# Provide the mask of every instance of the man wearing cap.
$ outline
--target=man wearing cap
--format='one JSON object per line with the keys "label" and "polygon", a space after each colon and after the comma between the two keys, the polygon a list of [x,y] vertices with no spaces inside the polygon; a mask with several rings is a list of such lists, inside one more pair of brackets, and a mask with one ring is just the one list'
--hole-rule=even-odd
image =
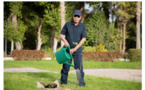
{"label": "man wearing cap", "polygon": [[[64,43],[64,45],[65,47],[70,46],[71,50],[70,49],[70,53],[72,53],[74,59],[74,63],[75,69],[79,69],[80,71],[80,72],[79,76],[76,77],[79,77],[79,86],[85,86],[84,75],[83,69],[82,58],[82,45],[86,40],[87,35],[86,32],[86,28],[84,24],[80,22],[81,18],[81,11],[79,10],[75,10],[73,14],[73,20],[71,21],[66,23],[63,28],[61,32],[60,37]],[[70,68],[70,66],[69,65],[63,64],[63,67],[61,71],[61,84],[67,84],[68,73]],[[73,61],[71,60],[69,63],[70,63]]]}

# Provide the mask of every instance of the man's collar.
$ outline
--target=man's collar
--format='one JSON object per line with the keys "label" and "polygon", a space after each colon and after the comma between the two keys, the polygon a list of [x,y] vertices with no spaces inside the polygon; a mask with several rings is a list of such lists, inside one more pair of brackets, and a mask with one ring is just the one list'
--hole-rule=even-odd
{"label": "man's collar", "polygon": [[[74,21],[72,19],[71,24],[75,25],[74,24]],[[80,26],[80,22],[81,23],[80,21],[77,26]]]}

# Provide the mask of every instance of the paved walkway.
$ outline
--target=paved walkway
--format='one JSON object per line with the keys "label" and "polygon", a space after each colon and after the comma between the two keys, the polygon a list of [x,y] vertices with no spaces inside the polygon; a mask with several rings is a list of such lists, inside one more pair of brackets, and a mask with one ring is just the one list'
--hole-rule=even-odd
{"label": "paved walkway", "polygon": [[42,70],[30,67],[24,67],[20,68],[4,68],[4,72],[46,72],[57,73],[59,72],[54,72],[46,70]]}
{"label": "paved walkway", "polygon": [[[133,81],[140,82],[142,81],[142,71],[139,69],[84,69],[85,75],[90,75],[94,76],[107,77],[114,79],[123,80]],[[42,70],[38,69],[29,67],[26,67],[22,68],[4,68],[4,72],[50,72],[52,71]],[[71,70],[70,73],[76,73],[76,72],[75,70]],[[59,73],[57,72],[51,72],[54,73]]]}
{"label": "paved walkway", "polygon": [[[94,76],[107,77],[114,79],[124,80],[133,81],[141,82],[142,80],[142,71],[139,69],[84,69],[85,75],[90,75]],[[74,72],[74,70],[73,70],[69,72]]]}

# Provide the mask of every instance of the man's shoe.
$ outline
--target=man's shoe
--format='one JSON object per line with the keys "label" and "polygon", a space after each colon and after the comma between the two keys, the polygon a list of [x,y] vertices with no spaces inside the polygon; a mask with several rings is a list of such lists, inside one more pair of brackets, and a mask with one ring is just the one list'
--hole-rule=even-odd
{"label": "man's shoe", "polygon": [[85,85],[79,85],[79,87],[85,87]]}
{"label": "man's shoe", "polygon": [[61,83],[61,85],[67,85],[67,83]]}

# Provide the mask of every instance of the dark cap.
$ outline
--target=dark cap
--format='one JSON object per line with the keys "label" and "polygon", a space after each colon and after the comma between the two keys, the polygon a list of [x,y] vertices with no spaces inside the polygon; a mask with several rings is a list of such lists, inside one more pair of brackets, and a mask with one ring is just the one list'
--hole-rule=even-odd
{"label": "dark cap", "polygon": [[82,16],[81,15],[81,11],[79,10],[75,10],[73,14],[74,15]]}

